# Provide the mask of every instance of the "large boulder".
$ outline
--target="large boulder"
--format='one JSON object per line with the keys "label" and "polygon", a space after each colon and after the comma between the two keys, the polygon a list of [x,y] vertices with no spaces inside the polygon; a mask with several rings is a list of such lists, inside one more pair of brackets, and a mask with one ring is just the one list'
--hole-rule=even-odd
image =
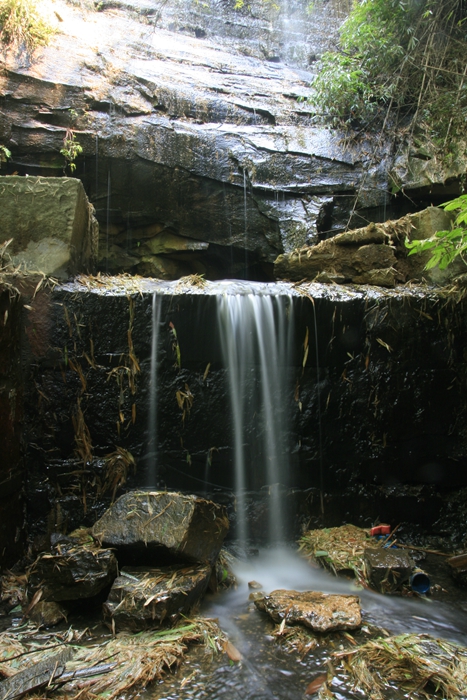
{"label": "large boulder", "polygon": [[173,558],[203,563],[207,562],[213,565],[218,555],[229,526],[227,515],[224,507],[199,497],[172,492],[131,491],[120,497],[93,526],[93,535],[106,546],[118,548],[119,557],[124,557],[126,553],[130,553],[134,559],[142,556],[146,562],[158,563],[161,559]]}
{"label": "large boulder", "polygon": [[50,178],[36,177],[0,176],[0,245],[13,238],[7,250],[13,264],[30,270],[39,271],[60,279],[65,279],[79,272],[92,272],[97,262],[97,223],[94,217],[94,208],[89,203],[81,182],[74,178]]}
{"label": "large boulder", "polygon": [[158,626],[164,622],[174,622],[180,615],[188,613],[201,599],[207,588],[211,574],[211,567],[208,563],[180,568],[172,566],[153,568],[135,567],[122,569],[119,577],[115,580],[103,609],[105,618],[115,627],[129,629],[133,631]]}
{"label": "large boulder", "polygon": [[350,629],[357,629],[361,624],[361,612],[358,596],[348,595],[334,595],[311,591],[301,592],[279,589],[263,596],[255,596],[254,602],[257,608],[269,614],[275,622],[285,621],[288,625],[301,624],[317,632],[325,632]]}

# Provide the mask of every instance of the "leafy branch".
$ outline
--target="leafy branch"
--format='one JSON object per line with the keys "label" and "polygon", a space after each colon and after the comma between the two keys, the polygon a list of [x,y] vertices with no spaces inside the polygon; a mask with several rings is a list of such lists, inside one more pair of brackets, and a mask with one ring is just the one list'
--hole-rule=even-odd
{"label": "leafy branch", "polygon": [[1,144],[0,145],[0,168],[2,167],[2,163],[7,162],[10,157],[11,159],[11,153],[8,148],[7,148]]}
{"label": "leafy branch", "polygon": [[75,159],[83,152],[83,148],[76,139],[75,135],[72,130],[67,129],[66,134],[63,140],[63,146],[60,150],[60,152],[65,158],[64,172],[68,166],[73,174],[76,168]]}
{"label": "leafy branch", "polygon": [[438,231],[435,235],[427,239],[410,241],[406,240],[405,244],[409,251],[409,255],[422,253],[427,251],[431,252],[431,256],[425,266],[426,271],[439,265],[439,270],[444,270],[458,257],[467,262],[464,258],[464,253],[467,249],[467,193],[440,205],[447,211],[459,211],[450,230]]}

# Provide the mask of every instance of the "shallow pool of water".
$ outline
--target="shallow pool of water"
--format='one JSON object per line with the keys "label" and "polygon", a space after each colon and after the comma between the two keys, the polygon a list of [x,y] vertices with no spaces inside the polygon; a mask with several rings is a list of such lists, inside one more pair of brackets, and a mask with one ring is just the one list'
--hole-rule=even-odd
{"label": "shallow pool of water", "polygon": [[[235,571],[238,581],[237,588],[212,597],[205,602],[202,612],[207,616],[217,618],[221,627],[244,658],[240,663],[231,662],[225,654],[213,654],[201,648],[192,649],[178,671],[152,686],[143,696],[148,700],[189,700],[207,698],[211,700],[289,700],[307,697],[305,691],[310,682],[319,675],[327,672],[333,653],[344,648],[339,634],[323,635],[317,647],[301,658],[295,653],[287,653],[272,633],[275,626],[266,615],[258,611],[249,599],[248,582],[254,580],[259,582],[266,593],[278,588],[321,591],[326,593],[359,594],[363,615],[363,630],[352,634],[360,644],[367,640],[371,628],[378,627],[392,634],[407,632],[426,633],[467,646],[467,613],[461,607],[467,596],[465,592],[459,591],[458,605],[454,605],[455,595],[449,596],[451,603],[440,600],[381,595],[371,591],[358,589],[353,582],[343,578],[336,578],[321,569],[314,568],[288,548],[265,550],[249,561],[239,563]],[[337,699],[352,700],[365,697],[347,688],[343,679],[336,675],[332,689]],[[393,700],[404,697],[402,693],[394,689]]]}

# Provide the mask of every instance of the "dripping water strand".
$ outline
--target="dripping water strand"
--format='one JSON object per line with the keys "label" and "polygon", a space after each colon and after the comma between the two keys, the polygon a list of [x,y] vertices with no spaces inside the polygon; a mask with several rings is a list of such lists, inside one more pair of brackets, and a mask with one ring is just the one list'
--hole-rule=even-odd
{"label": "dripping water strand", "polygon": [[98,164],[99,158],[98,149],[99,147],[98,136],[96,133],[95,138],[95,161],[96,159],[95,168],[95,199],[97,203],[98,197]]}
{"label": "dripping water strand", "polygon": [[322,423],[321,402],[320,371],[318,339],[318,330],[317,323],[316,308],[314,299],[310,297],[312,302],[314,327],[316,363],[317,387],[318,428],[319,460],[319,472],[320,494],[320,502],[321,514],[324,514],[324,480],[323,457]]}
{"label": "dripping water strand", "polygon": [[161,297],[154,292],[152,296],[151,317],[152,330],[151,335],[150,377],[149,386],[148,436],[148,469],[147,474],[148,486],[155,487],[157,478],[157,360],[157,356],[161,307]]}
{"label": "dripping water strand", "polygon": [[244,198],[244,241],[245,261],[245,265],[244,278],[247,279],[248,277],[248,253],[247,249],[248,239],[248,230],[247,207],[247,177],[246,168],[243,171]]}
{"label": "dripping water strand", "polygon": [[107,187],[107,204],[106,227],[106,271],[108,274],[109,268],[109,263],[108,265],[109,257],[109,240],[110,218],[110,208],[111,186],[111,180],[110,169],[108,170]]}

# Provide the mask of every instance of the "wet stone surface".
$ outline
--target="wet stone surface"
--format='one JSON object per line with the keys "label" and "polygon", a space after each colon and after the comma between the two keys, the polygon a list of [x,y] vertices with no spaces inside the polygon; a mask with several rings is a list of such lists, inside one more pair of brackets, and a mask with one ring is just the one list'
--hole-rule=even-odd
{"label": "wet stone surface", "polygon": [[172,557],[172,559],[214,563],[229,527],[228,520],[224,508],[210,501],[181,493],[133,491],[123,495],[110,507],[93,527],[93,536],[107,545],[118,548],[120,557],[124,557],[126,553],[136,558],[144,558],[146,564],[151,557],[155,564],[158,556]]}
{"label": "wet stone surface", "polygon": [[166,567],[148,569],[143,567],[122,569],[121,574],[114,582],[108,598],[103,607],[105,619],[118,629],[123,628],[136,631],[150,627],[157,627],[163,623],[172,624],[182,615],[186,615],[201,599],[207,588],[211,574],[211,568],[208,564],[182,568]]}
{"label": "wet stone surface", "polygon": [[411,573],[414,568],[414,563],[407,551],[398,549],[375,549],[367,548],[364,553],[364,559],[370,582],[376,589],[385,592],[391,591],[398,588],[409,579]]}
{"label": "wet stone surface", "polygon": [[33,568],[30,579],[31,587],[42,590],[42,599],[49,601],[63,601],[90,598],[94,596],[111,584],[117,574],[117,560],[113,552],[109,549],[102,549],[96,546],[84,546],[69,544],[60,549],[60,545],[56,546],[52,552],[40,555]]}
{"label": "wet stone surface", "polygon": [[361,624],[361,614],[358,596],[330,595],[312,591],[301,592],[290,590],[282,590],[278,589],[261,598],[256,598],[254,602],[257,608],[266,612],[277,622],[285,621],[288,625],[302,624],[317,632],[325,632],[358,628]]}

